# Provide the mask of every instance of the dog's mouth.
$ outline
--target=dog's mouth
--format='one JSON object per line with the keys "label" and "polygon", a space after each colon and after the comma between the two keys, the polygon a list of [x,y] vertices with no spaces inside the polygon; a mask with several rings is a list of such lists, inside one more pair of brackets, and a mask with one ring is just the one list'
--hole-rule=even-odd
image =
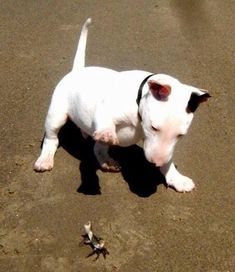
{"label": "dog's mouth", "polygon": [[152,163],[157,167],[161,167],[165,165],[169,162],[169,159],[165,160],[166,159],[160,157],[158,158],[151,159],[150,163],[151,162]]}
{"label": "dog's mouth", "polygon": [[144,150],[145,156],[148,161],[153,164],[157,167],[161,167],[166,164],[170,161],[170,156],[163,156],[155,153],[155,154],[152,152],[148,150]]}
{"label": "dog's mouth", "polygon": [[168,163],[172,157],[174,149],[175,143],[169,144],[171,145],[166,145],[166,143],[155,143],[150,139],[145,139],[143,148],[144,150],[145,156],[148,161],[153,164],[157,167],[161,167]]}

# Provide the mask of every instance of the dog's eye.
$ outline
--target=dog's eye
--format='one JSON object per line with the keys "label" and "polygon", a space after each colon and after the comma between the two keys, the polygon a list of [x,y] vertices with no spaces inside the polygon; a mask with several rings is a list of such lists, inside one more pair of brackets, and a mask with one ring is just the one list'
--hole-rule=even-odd
{"label": "dog's eye", "polygon": [[153,131],[158,132],[160,131],[160,128],[157,127],[152,125],[151,127]]}
{"label": "dog's eye", "polygon": [[183,137],[185,135],[181,134],[178,134],[177,137],[179,139]]}

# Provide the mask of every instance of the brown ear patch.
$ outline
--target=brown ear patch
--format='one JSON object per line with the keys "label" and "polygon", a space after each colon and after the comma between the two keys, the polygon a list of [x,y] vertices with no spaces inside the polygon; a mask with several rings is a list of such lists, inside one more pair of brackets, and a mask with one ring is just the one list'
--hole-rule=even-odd
{"label": "brown ear patch", "polygon": [[165,85],[160,84],[154,80],[149,80],[148,83],[149,88],[152,94],[156,99],[161,100],[165,100],[170,95],[171,91],[171,87],[169,85],[163,84]]}

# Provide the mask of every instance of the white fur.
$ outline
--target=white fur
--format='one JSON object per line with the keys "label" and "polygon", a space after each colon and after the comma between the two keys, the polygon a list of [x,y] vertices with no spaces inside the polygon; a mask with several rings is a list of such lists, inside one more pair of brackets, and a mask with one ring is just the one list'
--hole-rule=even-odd
{"label": "white fur", "polygon": [[[194,188],[194,184],[191,179],[183,176],[175,169],[172,159],[174,148],[179,136],[186,134],[194,115],[185,111],[192,92],[203,93],[199,90],[181,83],[176,79],[167,75],[158,74],[150,78],[161,84],[165,84],[171,87],[171,93],[166,101],[157,100],[151,93],[147,83],[143,89],[143,94],[139,108],[136,102],[137,92],[140,85],[144,78],[151,73],[144,71],[130,71],[118,72],[110,69],[98,67],[84,67],[85,59],[85,51],[87,36],[87,28],[91,20],[88,19],[82,29],[81,35],[72,71],[61,80],[55,89],[49,109],[45,124],[46,133],[41,154],[35,164],[34,169],[38,171],[52,170],[54,157],[58,144],[58,139],[57,135],[60,128],[64,125],[68,118],[72,120],[81,130],[84,135],[90,135],[97,141],[94,150],[98,161],[103,169],[113,171],[119,170],[118,164],[109,156],[108,151],[109,145],[129,146],[143,139],[144,143],[144,151],[147,159],[151,162],[159,166],[161,171],[165,176],[167,184],[180,192],[190,191]],[[140,120],[138,113],[140,114],[142,120]]]}

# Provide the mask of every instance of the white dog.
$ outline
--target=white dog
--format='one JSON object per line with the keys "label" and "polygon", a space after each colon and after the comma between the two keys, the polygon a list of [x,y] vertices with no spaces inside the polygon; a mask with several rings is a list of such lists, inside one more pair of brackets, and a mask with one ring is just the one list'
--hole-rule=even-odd
{"label": "white dog", "polygon": [[94,151],[101,168],[106,171],[119,171],[120,167],[108,154],[109,145],[130,146],[143,139],[143,148],[147,160],[157,166],[165,177],[167,184],[179,192],[190,192],[195,186],[192,180],[177,171],[172,161],[172,157],[175,145],[179,138],[186,134],[193,118],[193,113],[201,102],[207,101],[210,95],[204,91],[182,83],[173,77],[163,74],[152,74],[148,72],[139,70],[119,72],[110,69],[99,67],[85,67],[85,53],[88,29],[91,19],[87,19],[82,29],[72,71],[61,80],[55,89],[49,109],[45,124],[45,136],[41,153],[34,166],[35,171],[43,172],[52,169],[54,162],[54,155],[58,146],[58,132],[68,119],[72,120],[81,130],[84,137],[90,135],[96,140]]}

